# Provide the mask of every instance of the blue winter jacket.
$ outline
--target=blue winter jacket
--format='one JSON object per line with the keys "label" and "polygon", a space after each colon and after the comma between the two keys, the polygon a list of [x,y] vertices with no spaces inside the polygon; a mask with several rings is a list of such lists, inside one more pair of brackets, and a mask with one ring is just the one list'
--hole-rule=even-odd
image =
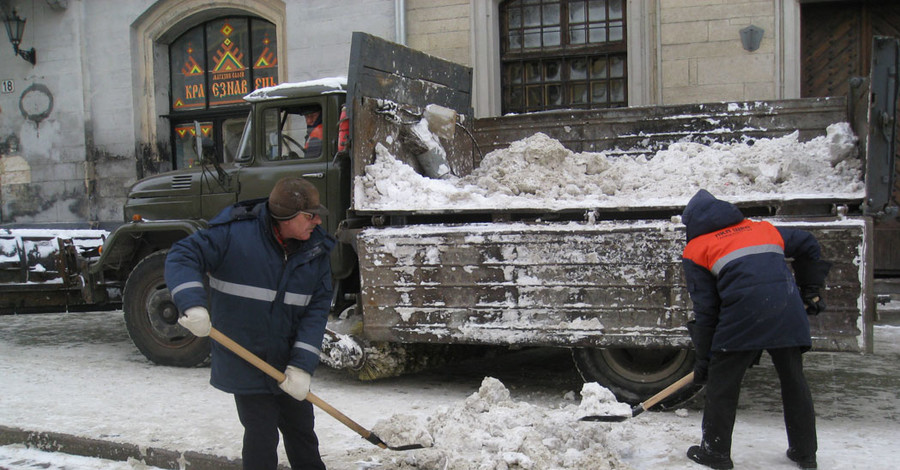
{"label": "blue winter jacket", "polygon": [[682,221],[686,226],[687,242],[682,259],[687,286],[693,305],[697,325],[713,332],[711,351],[734,351],[789,347],[811,347],[809,322],[799,290],[785,258],[807,258],[819,260],[820,246],[813,236],[806,231],[787,228],[776,228],[767,222],[757,222],[745,219],[739,209],[730,203],[717,199],[705,190],[700,190],[691,200],[683,212]]}
{"label": "blue winter jacket", "polygon": [[[312,374],[317,366],[332,295],[332,285],[329,253],[335,242],[321,227],[317,227],[308,240],[296,243],[297,249],[288,255],[274,236],[265,199],[236,203],[209,221],[209,226],[177,242],[168,252],[165,269],[165,278],[179,312],[194,306],[208,307],[214,327],[282,372],[290,364]],[[218,389],[235,394],[281,393],[275,381],[216,342],[211,340],[211,384]]]}

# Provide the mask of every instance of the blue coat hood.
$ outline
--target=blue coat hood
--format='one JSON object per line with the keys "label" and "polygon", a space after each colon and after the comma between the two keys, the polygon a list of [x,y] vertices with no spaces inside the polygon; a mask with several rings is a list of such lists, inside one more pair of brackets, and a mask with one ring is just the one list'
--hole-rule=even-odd
{"label": "blue coat hood", "polygon": [[718,199],[704,189],[700,189],[691,199],[682,213],[682,222],[686,227],[686,237],[688,241],[706,233],[710,233],[741,222],[744,217],[740,210],[733,204]]}

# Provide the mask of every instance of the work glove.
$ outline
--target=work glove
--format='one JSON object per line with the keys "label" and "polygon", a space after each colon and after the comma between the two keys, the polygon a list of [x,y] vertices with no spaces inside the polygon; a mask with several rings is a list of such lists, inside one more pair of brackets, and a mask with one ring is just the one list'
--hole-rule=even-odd
{"label": "work glove", "polygon": [[693,383],[698,385],[702,385],[706,384],[708,377],[708,370],[709,362],[707,358],[702,360],[698,357],[695,361],[693,371],[694,375],[693,379]]}
{"label": "work glove", "polygon": [[195,306],[185,310],[184,315],[178,319],[178,323],[182,326],[187,329],[193,334],[198,337],[204,337],[209,336],[211,327],[209,312],[205,307],[199,306]]}
{"label": "work glove", "polygon": [[311,375],[303,369],[293,366],[287,366],[285,373],[285,380],[278,385],[281,389],[299,401],[305,400],[310,390]]}
{"label": "work glove", "polygon": [[826,306],[820,292],[825,285],[825,280],[833,264],[827,261],[805,258],[799,258],[793,261],[792,266],[794,270],[796,282],[800,289],[801,296],[808,315],[816,315],[825,310]]}
{"label": "work glove", "polygon": [[807,314],[814,316],[822,312],[826,309],[826,305],[819,292],[819,286],[806,286],[801,288],[801,295]]}
{"label": "work glove", "polygon": [[686,325],[691,337],[695,350],[694,376],[693,383],[700,385],[705,384],[708,376],[708,370],[711,346],[715,328],[698,326],[693,319]]}

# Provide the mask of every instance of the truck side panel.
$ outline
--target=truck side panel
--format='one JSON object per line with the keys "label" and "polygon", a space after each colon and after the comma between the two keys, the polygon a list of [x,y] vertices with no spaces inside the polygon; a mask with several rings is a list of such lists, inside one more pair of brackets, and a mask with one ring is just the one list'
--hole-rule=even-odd
{"label": "truck side panel", "polygon": [[603,110],[572,110],[482,118],[475,120],[473,133],[482,151],[486,154],[493,150],[507,147],[513,142],[527,137],[539,131],[557,140],[574,152],[641,149],[652,152],[685,138],[712,138],[719,142],[739,141],[745,136],[753,138],[778,137],[798,131],[802,141],[824,134],[828,125],[848,120],[847,100],[843,96],[786,100],[730,103],[714,103],[622,108]]}
{"label": "truck side panel", "polygon": [[[690,300],[684,285],[681,262],[684,239],[683,227],[666,221],[654,222],[606,222],[589,225],[575,223],[557,224],[497,223],[456,226],[415,226],[364,230],[359,238],[362,287],[361,300],[366,338],[387,341],[595,347],[688,347],[691,342],[683,325],[692,317]],[[872,227],[862,219],[803,222],[772,220],[779,225],[795,225],[813,232],[822,243],[824,256],[835,264],[827,286],[828,311],[812,319],[815,349],[834,351],[871,351],[871,334],[862,318],[869,314],[865,301],[871,275],[865,268],[865,240]]]}
{"label": "truck side panel", "polygon": [[[468,67],[422,53],[362,32],[353,32],[348,78],[347,105],[350,111],[351,157],[354,176],[365,175],[365,166],[374,161],[376,144],[381,143],[389,147],[390,152],[418,170],[422,170],[409,148],[404,148],[400,132],[418,122],[426,105],[435,104],[455,111],[463,117],[458,121],[460,126],[471,128],[471,115],[472,69]],[[458,130],[450,143],[445,142],[450,166],[457,176],[468,174],[474,166],[474,147],[466,131]]]}

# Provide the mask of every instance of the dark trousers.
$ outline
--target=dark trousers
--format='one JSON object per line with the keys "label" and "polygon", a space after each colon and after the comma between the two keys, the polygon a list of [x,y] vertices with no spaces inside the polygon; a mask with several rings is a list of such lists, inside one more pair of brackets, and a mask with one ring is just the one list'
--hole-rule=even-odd
{"label": "dark trousers", "polygon": [[244,428],[242,456],[244,470],[276,470],[278,462],[277,449],[279,438],[279,429],[284,438],[284,447],[292,469],[297,470],[315,469],[324,470],[325,466],[319,454],[317,437],[314,431],[314,417],[312,405],[309,401],[298,401],[286,394],[255,394],[251,395],[234,395],[240,421]]}
{"label": "dark trousers", "polygon": [[[705,449],[721,455],[730,456],[732,436],[742,379],[747,369],[761,352],[757,350],[751,351],[715,352],[710,360],[704,412],[702,422],[703,444]],[[803,372],[802,355],[804,349],[796,347],[786,348],[768,349],[779,378],[785,424],[789,447],[794,449],[798,456],[815,456],[817,449],[817,440],[815,422],[815,415],[811,394]]]}

